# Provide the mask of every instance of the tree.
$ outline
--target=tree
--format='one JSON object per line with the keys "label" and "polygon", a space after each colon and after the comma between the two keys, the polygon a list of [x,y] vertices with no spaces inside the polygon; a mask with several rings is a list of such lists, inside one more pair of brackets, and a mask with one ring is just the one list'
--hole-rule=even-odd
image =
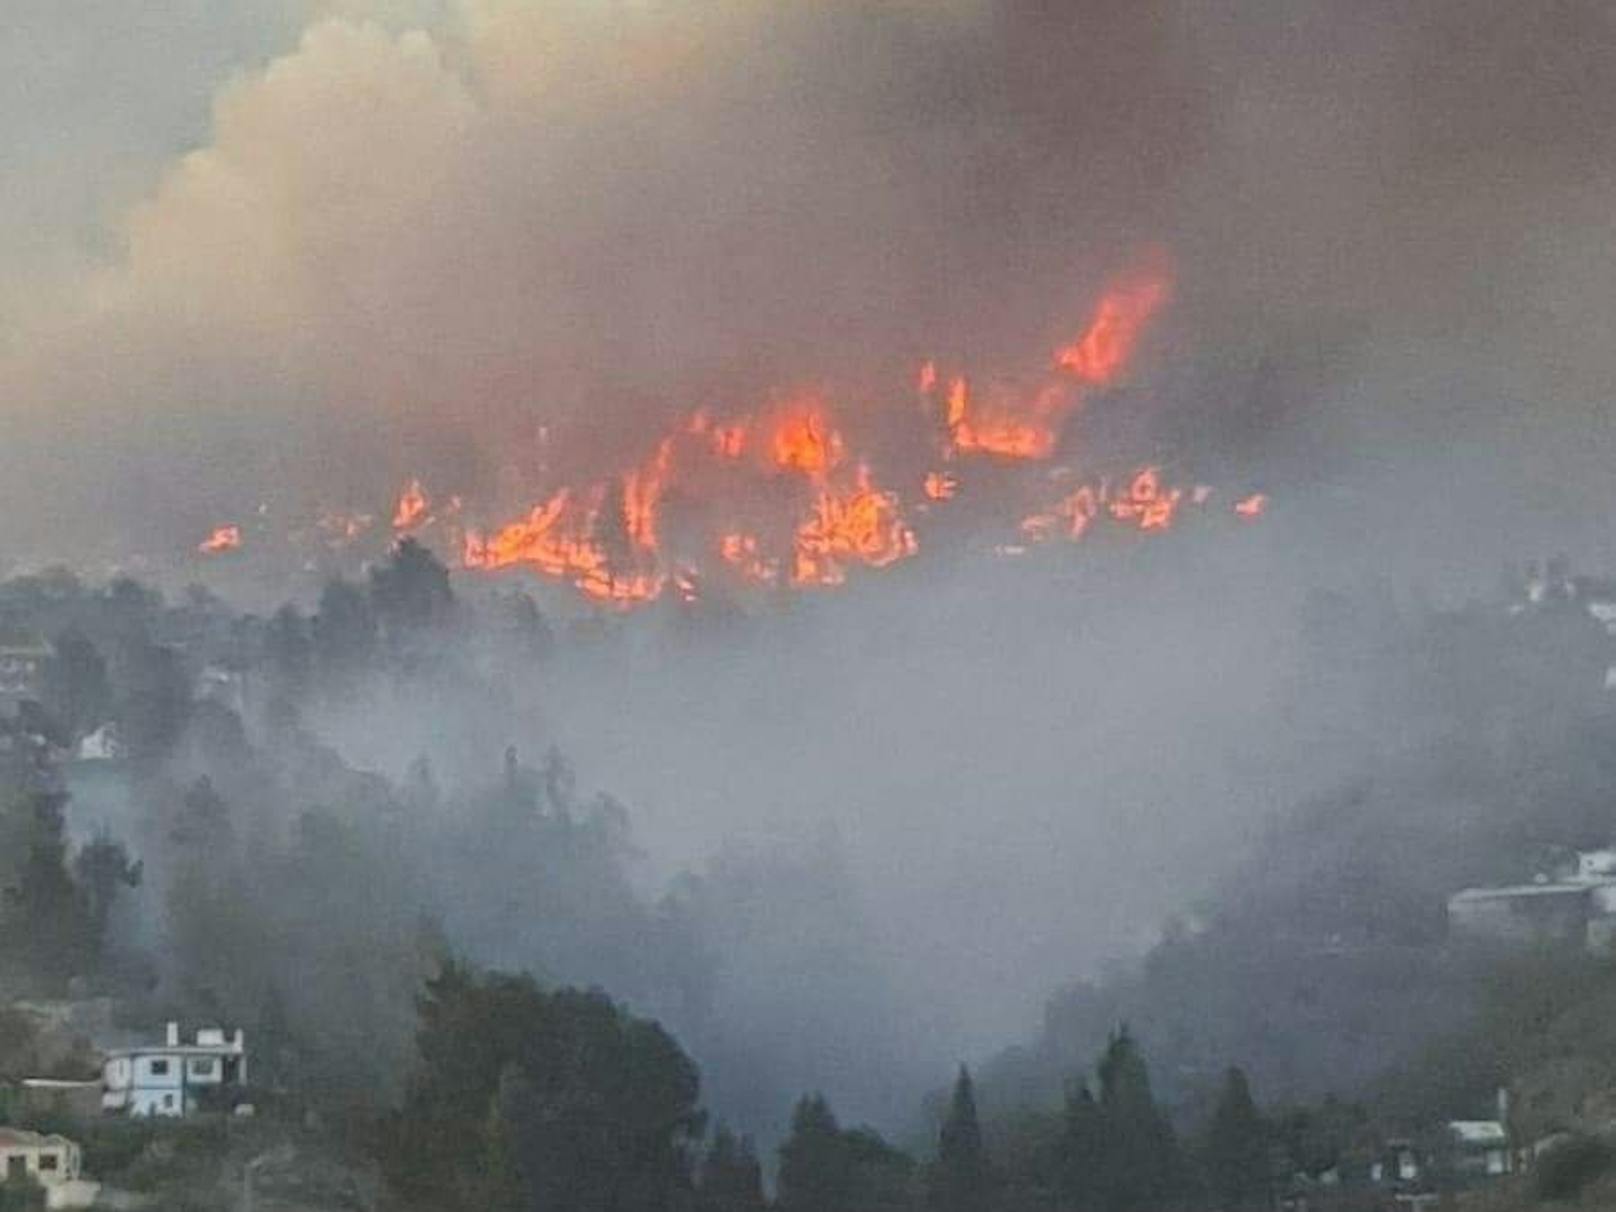
{"label": "tree", "polygon": [[36,790],[17,797],[9,812],[8,831],[16,847],[17,862],[5,888],[6,910],[5,932],[29,973],[54,984],[72,975],[87,956],[89,945],[88,919],[82,900],[68,870],[63,812],[66,796]]}
{"label": "tree", "polygon": [[413,538],[406,537],[399,540],[388,562],[370,571],[370,596],[376,617],[394,636],[446,623],[453,611],[454,601],[447,570],[430,550]]}
{"label": "tree", "polygon": [[72,738],[80,737],[105,722],[111,711],[111,693],[106,663],[91,640],[76,628],[70,628],[55,639],[52,655],[45,666],[43,695],[46,707]]}
{"label": "tree", "polygon": [[1126,1025],[1113,1033],[1098,1068],[1103,1135],[1098,1168],[1096,1197],[1107,1212],[1122,1212],[1152,1206],[1170,1198],[1180,1183],[1180,1163],[1172,1129],[1155,1103],[1146,1063]]}
{"label": "tree", "polygon": [[365,666],[374,654],[376,636],[376,623],[369,601],[363,592],[351,583],[339,578],[329,581],[324,587],[312,625],[312,643],[315,659],[322,674],[328,677],[348,673]]}
{"label": "tree", "polygon": [[293,604],[285,604],[271,617],[264,631],[263,647],[264,657],[280,694],[293,699],[300,697],[307,686],[313,663],[313,643],[308,622]]}
{"label": "tree", "polygon": [[104,943],[113,905],[122,888],[137,888],[142,881],[143,863],[132,861],[125,846],[104,829],[76,855],[74,862],[74,873],[86,899],[93,946],[98,954]]}
{"label": "tree", "polygon": [[192,696],[189,678],[177,652],[170,648],[139,639],[125,651],[124,692],[118,707],[119,732],[134,759],[149,761],[165,757],[183,733],[190,717]]}
{"label": "tree", "polygon": [[824,1095],[815,1093],[801,1098],[793,1111],[790,1134],[779,1150],[778,1195],[781,1212],[836,1212],[850,1207],[853,1181],[849,1160],[842,1145],[842,1131]]}
{"label": "tree", "polygon": [[1266,1194],[1269,1175],[1269,1133],[1252,1099],[1246,1074],[1236,1067],[1228,1070],[1207,1133],[1204,1149],[1204,1161],[1209,1182],[1220,1207],[1231,1212],[1253,1206]]}
{"label": "tree", "polygon": [[790,1135],[780,1148],[779,1207],[784,1212],[876,1212],[880,1209],[909,1206],[912,1161],[868,1128],[842,1129],[821,1093],[802,1098],[794,1110]]}
{"label": "tree", "polygon": [[955,1084],[948,1114],[941,1127],[937,1160],[931,1174],[930,1203],[941,1212],[980,1212],[990,1197],[991,1175],[978,1118],[972,1080],[966,1067],[962,1065]]}
{"label": "tree", "polygon": [[696,1204],[698,1212],[762,1212],[767,1206],[762,1183],[761,1167],[748,1137],[737,1137],[720,1124],[700,1168]]}
{"label": "tree", "polygon": [[1105,1170],[1105,1152],[1108,1142],[1104,1115],[1086,1083],[1078,1083],[1066,1096],[1058,1164],[1054,1167],[1059,1191],[1070,1207],[1085,1210],[1096,1207]]}
{"label": "tree", "polygon": [[[484,1164],[496,1162],[501,1200],[519,1191],[525,1208],[607,1212],[624,1208],[656,1212],[673,1207],[690,1186],[686,1152],[703,1125],[696,1105],[698,1078],[695,1066],[660,1025],[628,1015],[601,992],[543,991],[530,977],[476,973],[451,962],[431,981],[419,1003],[418,1065],[383,1147],[383,1168],[396,1194],[410,1207],[439,1211],[485,1209]],[[482,1141],[483,1148],[466,1149],[466,1141]]]}

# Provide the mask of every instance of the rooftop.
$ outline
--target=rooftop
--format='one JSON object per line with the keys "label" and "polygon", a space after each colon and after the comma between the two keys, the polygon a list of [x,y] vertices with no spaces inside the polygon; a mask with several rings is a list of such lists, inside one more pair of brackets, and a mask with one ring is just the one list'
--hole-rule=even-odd
{"label": "rooftop", "polygon": [[1496,1121],[1451,1121],[1448,1125],[1449,1129],[1462,1144],[1481,1146],[1502,1146],[1508,1144],[1508,1134],[1502,1124]]}
{"label": "rooftop", "polygon": [[1594,884],[1585,883],[1555,883],[1529,884],[1509,886],[1468,888],[1454,894],[1450,899],[1450,903],[1456,902],[1538,896],[1565,896],[1586,895]]}

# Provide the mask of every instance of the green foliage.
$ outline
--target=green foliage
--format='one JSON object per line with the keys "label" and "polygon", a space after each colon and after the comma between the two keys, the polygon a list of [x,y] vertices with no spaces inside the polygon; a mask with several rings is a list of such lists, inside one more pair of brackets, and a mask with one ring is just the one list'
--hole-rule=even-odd
{"label": "green foliage", "polygon": [[46,1207],[46,1196],[44,1188],[31,1179],[5,1181],[0,1184],[0,1212],[39,1212]]}
{"label": "green foliage", "polygon": [[687,1150],[701,1127],[695,1067],[659,1025],[627,1015],[599,992],[543,991],[528,977],[476,973],[451,963],[429,985],[419,1004],[418,1067],[381,1151],[384,1170],[397,1195],[411,1206],[439,1211],[479,1209],[490,1196],[510,1206],[591,1210],[630,1208],[652,1212],[673,1206],[689,1186]]}
{"label": "green foliage", "polygon": [[1153,1206],[1172,1196],[1182,1184],[1182,1168],[1172,1128],[1154,1100],[1147,1065],[1126,1025],[1114,1033],[1099,1064],[1099,1149],[1091,1192],[1101,1206],[1114,1212]]}
{"label": "green foliage", "polygon": [[1533,1185],[1539,1197],[1546,1200],[1561,1201],[1575,1199],[1590,1184],[1616,1167],[1616,1147],[1597,1137],[1579,1134],[1557,1143],[1539,1158],[1533,1171]]}
{"label": "green foliage", "polygon": [[446,568],[430,550],[412,538],[405,537],[397,543],[388,562],[370,570],[370,597],[377,621],[394,637],[445,624],[453,613],[454,599]]}
{"label": "green foliage", "polygon": [[43,694],[45,706],[61,723],[73,739],[92,731],[109,718],[112,708],[112,694],[106,662],[93,642],[78,628],[70,627],[55,638],[52,658],[46,663]]}
{"label": "green foliage", "polygon": [[369,600],[361,590],[347,581],[336,579],[327,583],[323,589],[312,625],[312,646],[316,664],[327,679],[347,678],[371,661],[376,644],[377,624]]}
{"label": "green foliage", "polygon": [[973,1084],[968,1070],[962,1065],[955,1084],[948,1113],[941,1127],[937,1159],[930,1173],[930,1204],[940,1212],[978,1212],[991,1198],[992,1176],[978,1117]]}
{"label": "green foliage", "polygon": [[695,1205],[697,1212],[762,1212],[767,1206],[763,1187],[761,1167],[749,1137],[737,1137],[721,1124],[716,1131],[699,1169]]}
{"label": "green foliage", "polygon": [[1245,1074],[1240,1068],[1230,1068],[1227,1074],[1204,1141],[1203,1160],[1210,1186],[1221,1207],[1229,1212],[1254,1206],[1266,1207],[1269,1182],[1269,1132],[1252,1098]]}
{"label": "green foliage", "polygon": [[131,859],[126,847],[103,829],[93,840],[82,848],[75,858],[73,866],[75,877],[85,896],[94,946],[99,950],[104,943],[114,904],[122,889],[137,889],[143,880],[143,863]]}
{"label": "green foliage", "polygon": [[878,1209],[904,1207],[911,1199],[912,1161],[868,1128],[842,1129],[823,1095],[815,1094],[802,1098],[794,1109],[790,1134],[779,1150],[778,1205],[782,1212],[874,1212]]}
{"label": "green foliage", "polygon": [[43,790],[16,794],[3,809],[9,868],[5,874],[3,913],[5,954],[15,966],[53,988],[89,965],[95,953],[95,932],[85,900],[69,872],[63,813],[67,797]]}
{"label": "green foliage", "polygon": [[124,649],[116,714],[120,735],[126,744],[131,757],[137,761],[154,762],[167,756],[183,734],[193,705],[189,678],[179,654],[173,649],[142,638],[132,642]]}

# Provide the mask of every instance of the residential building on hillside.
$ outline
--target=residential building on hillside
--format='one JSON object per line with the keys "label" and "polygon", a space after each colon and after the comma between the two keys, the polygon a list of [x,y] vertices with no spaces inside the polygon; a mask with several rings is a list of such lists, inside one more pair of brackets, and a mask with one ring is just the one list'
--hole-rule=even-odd
{"label": "residential building on hillside", "polygon": [[1616,849],[1604,848],[1576,853],[1568,862],[1555,864],[1554,875],[1540,874],[1533,883],[1463,889],[1448,899],[1447,913],[1451,937],[1456,941],[1535,946],[1555,945],[1576,947],[1599,953],[1616,952]]}
{"label": "residential building on hillside", "polygon": [[1457,941],[1488,942],[1540,946],[1544,945],[1587,946],[1589,926],[1594,914],[1594,885],[1579,883],[1544,883],[1507,886],[1471,888],[1456,893],[1448,900],[1448,918],[1451,936]]}
{"label": "residential building on hillside", "polygon": [[0,624],[0,716],[14,717],[23,702],[37,702],[42,694],[46,665],[53,653],[51,645],[39,635]]}
{"label": "residential building on hillside", "polygon": [[208,1109],[222,1109],[233,1091],[247,1084],[247,1060],[243,1032],[239,1029],[229,1036],[220,1028],[199,1028],[191,1044],[182,1043],[178,1024],[167,1023],[165,1042],[109,1051],[103,1069],[102,1111],[137,1116],[186,1116]]}
{"label": "residential building on hillside", "polygon": [[1447,1125],[1452,1166],[1458,1176],[1473,1178],[1494,1178],[1509,1174],[1513,1168],[1509,1134],[1503,1123],[1492,1120],[1479,1121],[1450,1121]]}
{"label": "residential building on hillside", "polygon": [[92,1206],[100,1185],[81,1179],[82,1152],[76,1143],[63,1136],[5,1127],[0,1129],[0,1184],[6,1185],[31,1180],[44,1189],[47,1209],[86,1208]]}

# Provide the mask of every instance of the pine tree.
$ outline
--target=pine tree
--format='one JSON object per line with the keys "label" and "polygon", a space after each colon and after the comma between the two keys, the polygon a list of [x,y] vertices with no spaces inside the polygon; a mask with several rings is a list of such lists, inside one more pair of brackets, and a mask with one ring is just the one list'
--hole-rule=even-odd
{"label": "pine tree", "polygon": [[1086,1083],[1081,1083],[1067,1092],[1059,1160],[1055,1170],[1059,1190],[1067,1207],[1084,1212],[1097,1207],[1107,1144],[1104,1115]]}
{"label": "pine tree", "polygon": [[842,1133],[836,1118],[822,1094],[813,1094],[802,1098],[794,1109],[790,1135],[780,1148],[779,1187],[779,1206],[787,1212],[834,1212],[847,1206],[852,1193],[853,1175],[841,1138]]}
{"label": "pine tree", "polygon": [[1103,1120],[1103,1149],[1099,1167],[1097,1195],[1106,1212],[1126,1212],[1155,1205],[1172,1196],[1179,1184],[1180,1166],[1173,1131],[1154,1101],[1146,1063],[1126,1025],[1112,1036],[1099,1066],[1100,1094],[1099,1104]]}
{"label": "pine tree", "polygon": [[761,1168],[749,1138],[736,1136],[721,1124],[717,1129],[700,1169],[697,1198],[698,1212],[762,1212],[766,1205],[762,1182]]}
{"label": "pine tree", "polygon": [[1266,1188],[1268,1177],[1268,1136],[1266,1128],[1252,1098],[1246,1076],[1240,1068],[1229,1068],[1208,1130],[1204,1153],[1207,1176],[1221,1208],[1233,1212],[1256,1205]]}
{"label": "pine tree", "polygon": [[962,1065],[954,1087],[950,1108],[940,1132],[937,1162],[933,1169],[930,1195],[932,1206],[940,1212],[981,1212],[990,1199],[991,1176],[976,1107],[973,1084],[967,1068]]}

